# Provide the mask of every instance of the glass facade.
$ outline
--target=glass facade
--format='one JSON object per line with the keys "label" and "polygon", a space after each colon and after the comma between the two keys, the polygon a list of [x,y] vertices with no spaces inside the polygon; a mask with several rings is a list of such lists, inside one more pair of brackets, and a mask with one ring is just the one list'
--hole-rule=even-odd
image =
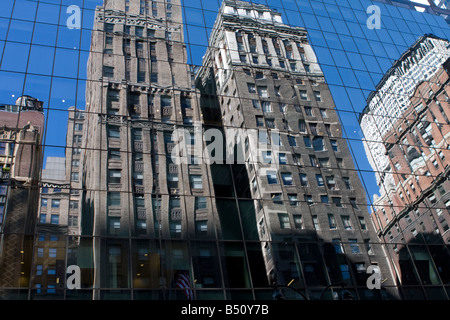
{"label": "glass facade", "polygon": [[[394,1],[332,0],[213,0],[1,0],[0,13],[0,299],[135,300],[200,300],[343,299],[371,300],[390,299],[448,299],[450,295],[450,186],[448,182],[450,151],[449,90],[449,29],[444,1],[413,3]],[[380,278],[370,278],[373,267],[381,272]]]}

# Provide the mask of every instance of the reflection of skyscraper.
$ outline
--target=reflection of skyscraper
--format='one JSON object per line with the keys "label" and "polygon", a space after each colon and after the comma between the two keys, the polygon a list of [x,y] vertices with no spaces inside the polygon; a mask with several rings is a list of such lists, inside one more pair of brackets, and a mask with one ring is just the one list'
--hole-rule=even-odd
{"label": "reflection of skyscraper", "polygon": [[[366,199],[346,142],[342,137],[342,131],[332,98],[307,37],[306,29],[289,27],[282,22],[281,14],[263,5],[257,5],[242,1],[224,1],[212,33],[208,50],[204,58],[202,71],[198,75],[198,83],[203,86],[204,95],[215,93],[218,97],[222,122],[229,144],[237,141],[243,149],[242,158],[245,162],[246,169],[241,175],[247,175],[250,196],[254,201],[254,222],[259,228],[254,231],[261,242],[267,276],[285,284],[294,279],[298,285],[310,287],[309,295],[313,297],[331,282],[343,281],[348,285],[365,285],[366,269],[370,264],[378,264],[383,271],[386,278],[390,278],[389,268],[375,234],[365,205]],[[232,226],[222,225],[222,231],[231,233]],[[300,260],[300,270],[295,263],[296,259]],[[392,278],[385,283],[393,285]],[[284,241],[290,241],[289,249]],[[218,204],[219,217],[222,210]],[[324,243],[330,243],[330,250]]]}
{"label": "reflection of skyscraper", "polygon": [[[64,281],[66,274],[66,253],[70,257],[70,253],[75,252],[80,244],[76,237],[72,238],[67,236],[80,234],[78,223],[79,219],[81,186],[79,176],[79,168],[84,117],[84,112],[71,107],[69,113],[66,140],[66,157],[47,157],[45,167],[41,173],[39,212],[35,231],[37,235],[34,240],[35,250],[32,263],[33,275],[31,281],[32,287],[36,289],[31,292],[34,299],[52,298],[55,294],[63,295]],[[66,243],[68,237],[68,249],[66,251]]]}
{"label": "reflection of skyscraper", "polygon": [[[131,0],[127,1],[105,1],[105,6],[97,8],[88,67],[87,102],[83,133],[84,149],[81,154],[79,172],[84,194],[81,221],[81,235],[94,235],[92,259],[96,287],[120,288],[139,287],[147,288],[174,287],[176,273],[182,270],[191,270],[186,244],[170,241],[162,243],[156,239],[187,239],[195,236],[206,237],[215,236],[214,206],[212,200],[211,175],[205,162],[193,156],[194,143],[201,144],[193,125],[202,121],[196,90],[192,88],[191,76],[187,61],[182,23],[182,11],[179,1],[157,2]],[[174,163],[171,155],[180,142],[187,147],[187,153],[178,153],[185,161],[181,164]],[[128,270],[128,255],[133,255],[133,271]],[[135,238],[130,248],[128,237]],[[185,129],[181,134],[176,133],[176,129]],[[202,285],[202,281],[198,279],[197,285]],[[129,272],[133,274],[132,278],[127,277]]]}
{"label": "reflection of skyscraper", "polygon": [[[450,204],[449,165],[448,167],[450,130],[449,113],[449,57],[448,42],[425,37],[419,40],[415,46],[396,63],[401,66],[407,63],[410,70],[415,70],[414,74],[425,75],[414,79],[408,72],[398,75],[398,79],[408,76],[411,83],[409,92],[403,94],[396,89],[391,92],[393,102],[403,101],[400,113],[379,116],[380,120],[386,120],[391,124],[380,135],[379,145],[385,159],[387,173],[383,173],[385,178],[381,185],[381,197],[374,201],[372,218],[379,235],[385,242],[402,284],[406,286],[421,282],[432,287],[424,292],[420,290],[406,290],[408,297],[444,297],[445,293],[440,285],[448,283],[450,271],[447,265],[449,254],[442,245],[449,242]],[[417,48],[432,49],[439,48],[443,51],[419,54]],[[423,59],[430,57],[434,56],[436,63],[423,63]],[[420,243],[430,243],[429,251],[416,245]],[[377,128],[380,121],[373,123]],[[444,44],[439,46],[435,40]]]}
{"label": "reflection of skyscraper", "polygon": [[18,98],[16,105],[6,105],[0,106],[0,199],[1,227],[2,236],[1,243],[0,272],[1,276],[0,287],[15,287],[28,286],[29,281],[32,249],[32,242],[38,209],[39,197],[39,190],[38,186],[40,170],[42,163],[42,132],[44,125],[43,102],[28,96]]}
{"label": "reflection of skyscraper", "polygon": [[360,117],[360,125],[365,137],[364,144],[369,161],[375,172],[380,191],[383,195],[393,182],[392,177],[390,173],[392,169],[389,165],[389,158],[385,153],[384,138],[398,120],[411,104],[410,97],[414,94],[416,87],[420,82],[429,80],[439,69],[443,62],[447,60],[450,56],[450,51],[447,47],[448,41],[437,38],[433,36],[427,36],[420,39],[406,52],[402,56],[387,73],[377,87],[377,91],[373,92],[370,96],[367,102],[367,106]]}
{"label": "reflection of skyscraper", "polygon": [[79,235],[80,232],[81,189],[82,187],[81,180],[81,176],[82,172],[80,172],[82,138],[85,114],[83,110],[80,110],[72,106],[69,111],[66,140],[65,171],[66,180],[70,183],[70,193],[68,210],[67,215],[67,223],[69,235]]}

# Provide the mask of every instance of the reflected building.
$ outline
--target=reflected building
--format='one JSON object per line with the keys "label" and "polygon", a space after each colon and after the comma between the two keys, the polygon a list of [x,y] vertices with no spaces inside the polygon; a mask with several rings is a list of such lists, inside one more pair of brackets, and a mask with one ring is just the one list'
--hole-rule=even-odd
{"label": "reflected building", "polygon": [[[450,255],[443,245],[448,244],[450,240],[449,226],[450,192],[448,181],[449,136],[450,132],[448,96],[449,64],[448,42],[431,36],[422,38],[406,53],[396,63],[379,86],[379,90],[370,96],[367,111],[361,118],[362,129],[369,128],[364,125],[370,122],[372,127],[377,129],[379,139],[377,143],[379,150],[377,164],[383,164],[381,173],[380,197],[374,197],[372,220],[379,236],[386,245],[404,294],[408,298],[439,298],[446,297],[445,289],[440,286],[448,283],[449,271],[444,262]],[[395,87],[387,83],[408,82],[408,86]],[[366,148],[369,157],[374,155],[374,149]],[[379,97],[391,96],[381,103]],[[422,288],[416,287],[420,282],[426,286]],[[397,111],[392,109],[393,105],[400,107]],[[429,248],[417,245],[427,243]],[[402,91],[405,87],[410,90]]]}
{"label": "reflected building", "polygon": [[448,47],[448,41],[430,35],[426,35],[417,40],[394,64],[377,86],[376,91],[372,92],[367,101],[367,105],[360,117],[359,122],[364,135],[363,143],[370,163],[375,173],[382,197],[393,183],[389,158],[386,153],[384,143],[386,135],[411,104],[410,97],[412,97],[418,84],[423,81],[428,81],[438,71],[440,67],[450,56],[450,51]]}
{"label": "reflected building", "polygon": [[15,105],[0,105],[0,159],[1,173],[0,194],[1,227],[0,286],[5,294],[8,288],[29,287],[33,238],[39,202],[39,182],[42,163],[42,144],[44,124],[43,102],[29,96],[23,96],[18,98]]}
{"label": "reflected building", "polygon": [[80,230],[81,199],[82,193],[81,174],[80,169],[83,134],[85,114],[84,110],[77,109],[76,107],[70,107],[69,110],[66,139],[65,162],[65,178],[70,188],[69,195],[70,193],[67,216],[68,235],[80,235]]}
{"label": "reflected building", "polygon": [[404,0],[376,0],[376,2],[384,3],[388,4],[402,8],[406,8],[409,9],[441,16],[449,23],[450,21],[450,10],[448,0],[428,0],[424,1]]}
{"label": "reflected building", "polygon": [[[202,238],[216,237],[220,230],[215,220],[214,195],[210,172],[206,163],[194,155],[194,145],[202,145],[202,134],[198,137],[194,124],[203,122],[198,103],[198,92],[194,89],[185,47],[182,20],[182,9],[179,1],[163,2],[109,0],[96,9],[88,68],[87,103],[84,122],[82,150],[80,160],[80,182],[83,189],[80,227],[81,235],[93,236],[90,266],[95,288],[145,288],[154,290],[160,299],[157,289],[173,288],[179,273],[187,273],[190,278],[191,269],[187,244],[184,240],[198,236]],[[209,256],[209,248],[206,244],[199,254]],[[195,285],[201,286],[203,282],[199,277]],[[128,261],[133,256],[132,271]],[[94,299],[99,298],[95,290]]]}
{"label": "reflected building", "polygon": [[[253,235],[260,241],[267,277],[286,285],[293,279],[299,287],[308,287],[307,295],[315,299],[324,286],[343,281],[348,286],[365,286],[367,266],[377,264],[384,272],[384,281],[387,288],[394,284],[387,261],[371,224],[362,187],[346,142],[342,137],[342,130],[331,95],[304,28],[294,28],[284,24],[280,13],[265,6],[242,1],[224,1],[214,27],[202,69],[198,76],[198,86],[202,88],[203,97],[216,96],[228,151],[242,148],[242,155],[232,161],[241,161],[242,169],[235,178],[239,180],[237,189],[246,190],[237,197],[247,197],[246,192],[253,199],[254,206],[246,218],[257,226]],[[358,292],[361,298],[372,293],[362,288]],[[231,170],[236,172],[237,165],[231,165]],[[222,224],[224,232],[227,226]]]}
{"label": "reflected building", "polygon": [[[440,17],[419,13],[413,2],[398,0],[375,1],[382,10],[382,29],[367,29],[367,3],[359,0],[337,1],[268,1],[271,7],[244,1],[207,1],[93,0],[84,2],[82,29],[70,29],[50,22],[68,19],[59,4],[1,0],[0,38],[5,44],[1,56],[0,75],[6,78],[0,91],[7,99],[19,90],[49,97],[49,108],[43,113],[41,102],[25,96],[14,106],[0,106],[0,123],[9,118],[0,142],[1,175],[0,188],[1,238],[0,273],[1,299],[14,297],[26,299],[269,300],[274,298],[273,283],[295,287],[298,292],[281,289],[287,299],[339,299],[348,291],[357,299],[387,299],[394,298],[441,297],[448,278],[448,255],[443,240],[448,234],[446,179],[446,140],[437,134],[447,132],[445,101],[447,23]],[[362,175],[369,174],[352,154],[356,143],[347,129],[357,127],[356,115],[376,83],[399,55],[424,32],[437,34],[417,43],[417,50],[411,50],[402,66],[414,65],[418,54],[436,53],[427,63],[436,63],[431,69],[415,67],[414,72],[428,72],[418,89],[414,73],[405,73],[413,82],[403,81],[394,89],[412,93],[404,103],[428,105],[419,114],[425,118],[416,124],[417,138],[408,128],[413,118],[400,116],[402,123],[393,123],[378,145],[393,152],[384,162],[394,169],[378,177],[382,184],[391,176],[393,184],[408,188],[403,176],[421,175],[409,190],[411,201],[401,201],[400,189],[389,189],[382,201],[393,196],[393,207],[405,207],[384,223],[380,211],[369,216]],[[52,134],[53,125],[67,120],[58,109],[62,99],[76,106],[66,110],[68,117],[64,158],[49,158],[40,176],[42,143],[51,148],[59,146]],[[382,275],[381,290],[370,290],[367,285],[367,267],[379,265]],[[68,266],[79,266],[81,289],[70,289]],[[420,213],[416,224],[407,225],[410,205]],[[21,144],[7,134],[30,138],[24,150],[17,147]],[[396,163],[408,169],[407,161],[421,172],[396,171]],[[49,119],[45,144],[41,139],[45,117]],[[436,15],[436,6],[416,6]],[[418,96],[433,86],[431,99]],[[397,225],[412,234],[395,235]],[[32,37],[30,50],[18,50]],[[54,56],[41,54],[47,45]],[[85,100],[79,97],[86,83]],[[391,230],[395,241],[388,244]],[[31,12],[31,21],[22,21]],[[23,25],[34,26],[26,32]]]}

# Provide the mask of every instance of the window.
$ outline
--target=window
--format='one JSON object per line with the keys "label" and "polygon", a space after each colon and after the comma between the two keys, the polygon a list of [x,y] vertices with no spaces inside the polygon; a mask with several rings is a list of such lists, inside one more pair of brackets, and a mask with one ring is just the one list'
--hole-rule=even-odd
{"label": "window", "polygon": [[304,228],[302,217],[302,216],[298,214],[294,214],[293,217],[295,229],[296,229],[300,230]]}
{"label": "window", "polygon": [[289,186],[293,185],[293,183],[292,174],[290,173],[281,173],[281,175],[283,182],[284,185]]}
{"label": "window", "polygon": [[42,223],[46,223],[46,219],[47,215],[43,213],[41,213],[40,216],[39,222]]}
{"label": "window", "polygon": [[104,77],[113,78],[114,76],[114,67],[108,66],[104,66],[103,69],[103,75]]}
{"label": "window", "polygon": [[348,190],[352,189],[352,186],[350,182],[350,178],[348,177],[344,177],[342,178],[347,189],[350,189]]}
{"label": "window", "polygon": [[114,24],[106,23],[105,22],[104,28],[105,32],[112,33],[114,30]]}
{"label": "window", "polygon": [[193,123],[193,117],[185,116],[183,120],[183,123],[187,125],[192,125]]}
{"label": "window", "polygon": [[109,192],[107,202],[108,200],[108,206],[120,206],[121,204],[121,196],[120,192]]}
{"label": "window", "polygon": [[256,109],[261,109],[260,101],[258,100],[253,99],[252,102],[253,107]]}
{"label": "window", "polygon": [[251,83],[247,83],[249,93],[256,93],[256,88],[255,84]]}
{"label": "window", "polygon": [[54,208],[59,208],[60,206],[60,200],[58,199],[53,199],[51,203],[51,207]]}
{"label": "window", "polygon": [[201,189],[203,188],[202,183],[202,179],[201,175],[190,175],[190,184],[192,189]]}
{"label": "window", "polygon": [[121,183],[121,170],[119,169],[110,169],[109,172],[109,183]]}
{"label": "window", "polygon": [[328,214],[329,229],[330,228],[332,230],[337,228],[337,224],[335,218],[333,214]]}
{"label": "window", "polygon": [[316,174],[316,179],[318,186],[324,186],[324,180],[321,174]]}
{"label": "window", "polygon": [[49,248],[49,257],[52,258],[56,258],[57,256],[57,249],[55,248]]}
{"label": "window", "polygon": [[274,204],[283,204],[282,199],[282,194],[280,193],[272,193],[271,196],[271,198]]}
{"label": "window", "polygon": [[312,144],[315,151],[324,151],[324,142],[322,137],[316,137],[315,139],[314,137]]}
{"label": "window", "polygon": [[255,79],[263,79],[264,77],[264,73],[262,72],[257,71],[255,74]]}
{"label": "window", "polygon": [[297,194],[288,194],[289,202],[291,206],[298,206],[298,199]]}
{"label": "window", "polygon": [[41,207],[47,207],[48,199],[44,198],[41,198]]}
{"label": "window", "polygon": [[326,176],[326,180],[327,186],[330,190],[338,190],[334,176]]}
{"label": "window", "polygon": [[[73,138],[73,142],[79,143],[83,137],[81,135],[77,134],[78,135],[74,135]],[[78,127],[75,123],[75,130],[80,130],[80,126],[78,124]],[[83,130],[83,126],[81,126],[81,130]]]}
{"label": "window", "polygon": [[330,167],[330,163],[329,158],[318,158],[319,165],[322,167]]}
{"label": "window", "polygon": [[272,112],[272,107],[270,102],[266,101],[262,101],[261,103],[262,109],[265,112]]}
{"label": "window", "polygon": [[79,173],[77,172],[72,172],[71,175],[71,180],[77,182],[79,181]]}
{"label": "window", "polygon": [[115,235],[113,234],[118,234],[120,230],[120,217],[108,217],[109,223],[109,234]]}
{"label": "window", "polygon": [[319,224],[317,215],[314,215],[312,216],[314,228],[316,230],[320,230],[320,226]]}
{"label": "window", "polygon": [[195,200],[195,210],[200,210],[207,209],[207,201],[206,197],[196,197]]}
{"label": "window", "polygon": [[367,225],[366,225],[364,217],[358,217],[358,218],[360,225],[360,226],[362,230],[367,230]]}
{"label": "window", "polygon": [[69,203],[69,208],[72,209],[78,209],[78,204],[79,204],[77,200],[70,200]]}
{"label": "window", "polygon": [[350,199],[350,204],[351,204],[353,208],[358,209],[357,203],[356,202],[356,198],[350,198],[349,201]]}
{"label": "window", "polygon": [[310,165],[314,167],[318,167],[319,165],[319,164],[316,157],[313,155],[309,155],[310,161]]}
{"label": "window", "polygon": [[290,225],[289,218],[288,214],[284,213],[278,213],[279,220],[280,224],[280,228],[283,229],[290,229]]}
{"label": "window", "polygon": [[167,107],[171,107],[172,103],[171,96],[161,96],[161,106],[162,108]]}
{"label": "window", "polygon": [[121,154],[120,149],[110,149],[108,152],[108,158],[111,159],[119,159],[121,158]]}
{"label": "window", "polygon": [[349,239],[350,246],[352,254],[356,254],[360,253],[360,249],[358,243],[357,244],[357,239]]}
{"label": "window", "polygon": [[314,95],[317,102],[318,100],[318,102],[322,101],[321,97],[321,93],[318,91],[314,91]]}
{"label": "window", "polygon": [[342,205],[341,198],[339,197],[332,197],[332,202],[338,207],[342,207]]}
{"label": "window", "polygon": [[288,135],[288,139],[290,147],[291,146],[296,146],[297,144],[296,145],[296,140],[294,136]]}
{"label": "window", "polygon": [[307,174],[301,174],[303,173],[299,174],[301,186],[306,186],[304,187],[308,186]]}
{"label": "window", "polygon": [[330,141],[332,148],[333,151],[338,151],[338,145],[336,140],[330,140]]}
{"label": "window", "polygon": [[307,129],[305,121],[301,119],[300,121],[299,119],[299,132],[302,133],[307,133]]}
{"label": "window", "polygon": [[181,206],[181,200],[179,196],[170,196],[169,201],[169,208],[180,208]]}
{"label": "window", "polygon": [[287,158],[285,153],[279,153],[279,164],[287,164]]}
{"label": "window", "polygon": [[305,115],[309,116],[313,116],[314,114],[312,108],[313,107],[306,106],[304,107],[305,111]]}
{"label": "window", "polygon": [[303,100],[308,100],[307,93],[307,91],[305,90],[301,90],[299,91],[300,93],[300,98]]}
{"label": "window", "polygon": [[59,224],[59,215],[57,214],[52,214],[51,217],[51,224]]}
{"label": "window", "polygon": [[264,117],[262,116],[257,116],[255,117],[256,121],[256,126],[259,127],[264,127]]}
{"label": "window", "polygon": [[367,239],[365,240],[364,241],[367,252],[369,255],[373,255],[374,254],[372,248],[370,241],[370,240]]}
{"label": "window", "polygon": [[263,98],[267,98],[268,97],[268,93],[267,88],[266,86],[258,86],[257,91],[258,89],[258,95]]}
{"label": "window", "polygon": [[320,198],[321,198],[321,202],[324,203],[328,204],[329,202],[329,200],[328,195],[321,195]]}
{"label": "window", "polygon": [[351,230],[352,228],[350,220],[350,216],[344,215],[346,216],[341,216],[341,217],[343,224],[345,230]]}
{"label": "window", "polygon": [[296,63],[294,62],[290,62],[290,67],[292,71],[296,71],[297,69]]}
{"label": "window", "polygon": [[317,124],[318,123],[309,123],[309,125],[310,131],[312,135],[316,136],[318,135]]}
{"label": "window", "polygon": [[332,241],[334,246],[335,252],[335,253],[340,254],[344,253],[343,247],[340,239],[333,239]]}
{"label": "window", "polygon": [[276,177],[276,172],[274,171],[267,171],[267,174],[268,184],[278,184],[277,175]]}
{"label": "window", "polygon": [[108,137],[115,138],[120,138],[120,128],[116,126],[110,126],[108,129]]}
{"label": "window", "polygon": [[303,165],[302,164],[301,158],[301,154],[294,153],[293,155],[292,153],[293,163],[299,166]]}
{"label": "window", "polygon": [[304,195],[304,198],[307,204],[310,205],[314,204],[313,199],[311,195]]}
{"label": "window", "polygon": [[308,137],[303,137],[304,143],[306,148],[312,148],[311,139]]}

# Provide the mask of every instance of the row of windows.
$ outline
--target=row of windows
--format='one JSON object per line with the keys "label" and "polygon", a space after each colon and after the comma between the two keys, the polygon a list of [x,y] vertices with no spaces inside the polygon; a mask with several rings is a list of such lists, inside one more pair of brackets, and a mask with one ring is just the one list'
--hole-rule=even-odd
{"label": "row of windows", "polygon": [[[249,93],[257,94],[255,93],[257,93],[260,98],[269,98],[269,96],[268,87],[264,85],[257,85],[254,83],[247,83],[247,88]],[[299,90],[300,98],[302,100],[307,101],[309,100],[308,95],[308,91],[306,90]],[[322,100],[321,92],[319,91],[313,91],[314,98],[316,102],[321,102]],[[281,95],[280,91],[281,87],[279,86],[275,86],[274,89],[275,94],[277,97],[281,97]],[[293,88],[294,92],[295,94],[295,88]]]}
{"label": "row of windows", "polygon": [[[321,187],[326,186],[331,190],[339,190],[339,184],[337,184],[336,180],[334,175],[327,175],[324,180],[323,174],[315,174],[315,179],[317,183],[317,186]],[[311,186],[308,180],[308,175],[305,173],[300,173],[299,176],[300,182],[300,186],[307,187]],[[290,183],[290,185],[293,185],[292,177],[291,173],[280,173],[284,184],[287,185],[286,183]],[[342,177],[342,182],[347,190],[352,190],[353,188],[350,182],[350,177]],[[272,172],[268,173],[268,177],[273,178]]]}
{"label": "row of windows", "polygon": [[[259,130],[258,135],[258,141],[260,145],[269,145],[282,146],[283,142],[281,138],[282,134],[274,133],[269,134],[264,130]],[[304,147],[308,149],[312,149],[315,151],[326,151],[326,146],[325,141],[323,137],[313,137],[312,139],[308,136],[302,136],[304,145]],[[298,146],[296,136],[292,135],[287,135],[288,145],[294,147]],[[338,152],[339,150],[338,141],[335,139],[329,139],[330,146],[332,151]],[[245,151],[247,151],[247,143],[244,145],[246,146]]]}
{"label": "row of windows", "polygon": [[[289,215],[286,213],[278,213],[279,220],[281,229],[291,229],[291,225]],[[300,214],[292,214],[294,224],[294,228],[301,230],[305,228],[303,220],[303,216]],[[344,230],[354,230],[351,222],[350,216],[346,215],[341,215],[342,225]],[[338,225],[335,216],[332,214],[328,214],[328,226],[330,230],[334,230],[338,229]],[[321,230],[319,222],[317,215],[313,215],[312,219],[315,231]],[[364,217],[358,217],[359,226],[361,230],[367,230],[367,226]]]}

